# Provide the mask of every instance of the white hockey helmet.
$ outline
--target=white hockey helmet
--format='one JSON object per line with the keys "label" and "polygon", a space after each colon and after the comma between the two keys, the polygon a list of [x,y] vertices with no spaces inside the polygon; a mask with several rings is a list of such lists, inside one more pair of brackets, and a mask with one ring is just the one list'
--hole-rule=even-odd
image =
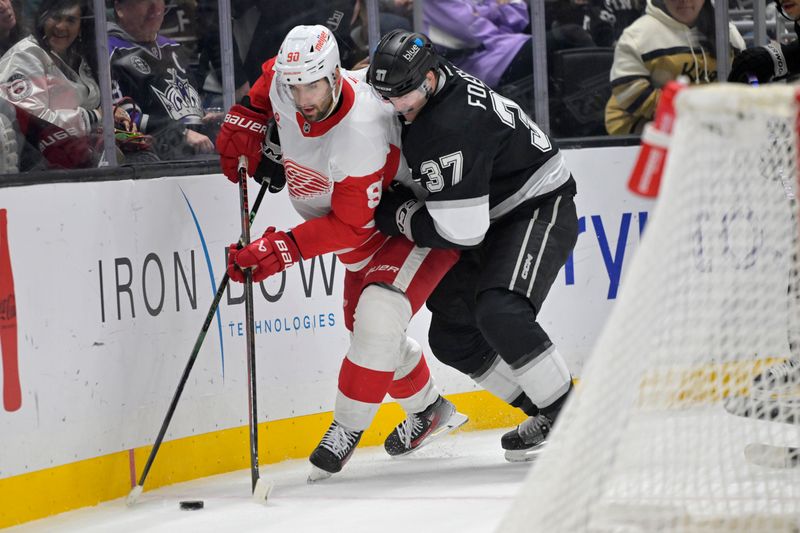
{"label": "white hockey helmet", "polygon": [[331,31],[327,27],[320,25],[307,26],[301,25],[293,28],[286,36],[279,50],[275,64],[275,69],[280,81],[288,85],[308,84],[326,77],[333,88],[335,79],[334,75],[341,62],[337,42]]}

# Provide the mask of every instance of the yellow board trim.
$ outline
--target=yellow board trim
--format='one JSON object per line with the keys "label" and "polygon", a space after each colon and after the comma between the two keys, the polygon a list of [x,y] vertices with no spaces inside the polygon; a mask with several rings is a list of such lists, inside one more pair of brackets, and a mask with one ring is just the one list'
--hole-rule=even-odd
{"label": "yellow board trim", "polygon": [[[11,526],[126,496],[131,488],[130,451],[123,451],[38,471],[0,479],[0,528]],[[242,469],[249,467],[249,429],[245,426],[178,439],[163,443],[144,487],[148,490],[162,486]],[[261,464],[275,463],[288,459],[308,457],[333,418],[331,412],[259,423],[259,458]],[[447,396],[461,412],[471,417],[464,430],[482,430],[516,425],[525,418],[524,414],[483,390]],[[360,446],[381,445],[388,434],[405,416],[397,403],[382,405],[369,431],[364,434]],[[152,447],[148,446],[133,450],[137,481]]]}

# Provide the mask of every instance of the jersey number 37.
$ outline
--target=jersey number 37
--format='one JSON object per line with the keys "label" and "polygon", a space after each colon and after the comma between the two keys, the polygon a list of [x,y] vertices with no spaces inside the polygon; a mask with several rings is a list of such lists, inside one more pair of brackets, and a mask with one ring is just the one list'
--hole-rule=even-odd
{"label": "jersey number 37", "polygon": [[440,157],[436,160],[428,160],[423,162],[420,166],[421,173],[424,173],[427,179],[421,180],[430,193],[440,192],[445,186],[445,180],[442,173],[442,170],[452,166],[452,177],[450,185],[454,186],[461,181],[463,168],[463,155],[461,151],[457,151]]}

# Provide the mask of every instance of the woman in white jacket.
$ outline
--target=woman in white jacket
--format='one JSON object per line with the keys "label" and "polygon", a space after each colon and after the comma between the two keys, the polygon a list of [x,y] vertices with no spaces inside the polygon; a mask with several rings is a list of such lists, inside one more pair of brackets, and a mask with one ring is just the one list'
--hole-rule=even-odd
{"label": "woman in white jacket", "polygon": [[686,76],[691,84],[701,84],[717,81],[717,62],[719,57],[728,62],[732,60],[735,50],[742,50],[745,46],[744,40],[733,25],[729,26],[730,49],[719,55],[715,49],[714,9],[711,0],[648,0],[645,14],[625,29],[616,46],[611,74],[612,95],[607,103],[605,116],[606,128],[610,134],[631,134],[640,133],[645,123],[652,120],[662,85],[681,76]]}
{"label": "woman in white jacket", "polygon": [[[101,117],[99,87],[92,74],[90,63],[94,55],[93,40],[86,28],[82,28],[81,20],[87,11],[83,0],[44,0],[38,10],[33,34],[12,46],[0,60],[0,96],[13,106],[21,130],[29,143],[37,147],[52,168],[77,168],[94,165],[97,155],[93,149],[90,133],[96,130]],[[120,109],[115,112],[115,120],[131,129],[132,125],[126,113]]]}

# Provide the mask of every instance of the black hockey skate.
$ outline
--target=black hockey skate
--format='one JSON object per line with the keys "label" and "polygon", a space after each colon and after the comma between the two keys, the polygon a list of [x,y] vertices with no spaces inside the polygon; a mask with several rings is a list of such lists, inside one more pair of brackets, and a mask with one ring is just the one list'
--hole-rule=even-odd
{"label": "black hockey skate", "polygon": [[795,388],[800,389],[800,357],[793,357],[769,367],[753,379],[753,385],[754,391],[758,392],[778,394],[785,392],[789,392]]}
{"label": "black hockey skate", "polygon": [[456,411],[452,403],[440,395],[437,400],[420,413],[412,413],[392,431],[385,441],[384,446],[388,454],[392,456],[400,456],[408,454],[456,429],[468,421],[468,417]]}
{"label": "black hockey skate", "polygon": [[546,415],[540,413],[539,415],[530,417],[524,421],[515,429],[504,434],[501,439],[501,445],[505,452],[505,457],[508,462],[521,462],[533,460],[540,453],[547,442],[547,438],[551,430],[553,423]]}
{"label": "black hockey skate", "polygon": [[724,399],[724,406],[727,411],[735,415],[753,419],[791,424],[800,424],[800,358],[793,357],[769,367],[753,378],[752,387],[748,396],[734,396]]}
{"label": "black hockey skate", "polygon": [[307,482],[311,483],[328,478],[333,474],[339,472],[351,457],[364,431],[351,431],[340,425],[334,420],[317,447],[311,454],[309,459],[313,466]]}
{"label": "black hockey skate", "polygon": [[725,409],[733,415],[765,421],[778,422],[789,424],[800,424],[800,398],[772,397],[765,395],[756,395],[754,396],[737,396],[726,398],[724,402]]}

